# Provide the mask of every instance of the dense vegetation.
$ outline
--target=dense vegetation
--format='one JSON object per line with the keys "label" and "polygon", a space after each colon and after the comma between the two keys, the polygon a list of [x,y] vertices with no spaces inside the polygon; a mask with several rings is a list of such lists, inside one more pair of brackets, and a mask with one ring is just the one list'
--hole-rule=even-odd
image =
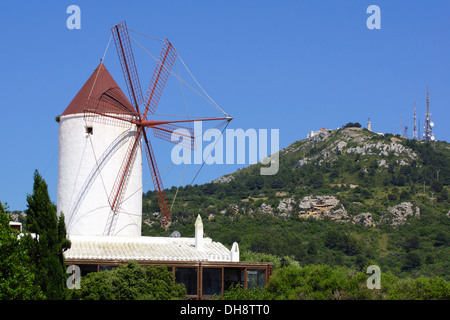
{"label": "dense vegetation", "polygon": [[[155,194],[151,191],[144,194],[144,214],[143,235],[168,235],[176,229],[184,236],[193,236],[194,217],[200,214],[203,218],[206,235],[229,246],[236,240],[241,249],[284,256],[291,256],[303,266],[315,265],[342,266],[363,272],[369,263],[379,265],[381,270],[402,278],[433,277],[440,276],[449,281],[450,253],[450,223],[448,197],[450,178],[450,148],[446,142],[429,142],[410,140],[389,134],[379,135],[364,129],[352,132],[338,130],[324,137],[298,141],[280,152],[280,170],[275,176],[260,176],[259,171],[261,164],[253,165],[235,172],[227,182],[181,187],[173,213],[173,224],[166,230],[160,227],[159,219],[152,214],[158,210]],[[298,204],[302,198],[311,195],[334,195],[351,216],[369,211],[376,223],[375,228],[353,223],[338,223],[329,219],[305,219],[298,217],[298,210],[287,216],[281,214],[278,206],[283,199],[292,198]],[[393,206],[407,201],[420,210],[420,216],[409,217],[407,223],[395,226],[383,220],[389,206]],[[373,147],[377,145],[389,145],[398,148],[383,155]],[[262,204],[270,205],[273,209],[270,213],[260,209]],[[176,189],[167,190],[168,199],[173,198]],[[339,150],[336,145],[344,140],[347,145]],[[306,160],[299,166],[300,159]]]}
{"label": "dense vegetation", "polygon": [[368,275],[363,272],[359,272],[343,267],[332,267],[325,265],[313,265],[302,267],[292,265],[276,270],[267,286],[263,289],[256,288],[252,290],[244,290],[240,285],[230,288],[221,299],[230,300],[354,300],[450,300],[450,283],[440,278],[430,278],[422,277],[415,279],[400,279],[390,273],[380,275],[381,289],[369,289],[366,284]]}
{"label": "dense vegetation", "polygon": [[0,300],[24,300],[41,299],[45,297],[39,285],[37,284],[36,275],[33,271],[33,264],[27,251],[25,243],[18,240],[17,235],[9,226],[10,218],[6,215],[7,210],[0,201]]}
{"label": "dense vegetation", "polygon": [[63,252],[70,247],[70,242],[66,237],[65,223],[63,214],[58,218],[56,214],[56,207],[50,200],[47,184],[36,170],[34,176],[33,193],[27,196],[27,217],[26,224],[27,230],[33,234],[27,233],[20,237],[9,226],[10,219],[3,205],[0,202],[0,299],[64,299],[66,292],[66,278]]}
{"label": "dense vegetation", "polygon": [[28,231],[37,235],[37,241],[32,241],[29,233],[24,240],[27,244],[27,250],[34,263],[33,267],[37,282],[48,299],[62,299],[65,297],[66,281],[66,270],[63,253],[66,249],[70,248],[70,242],[66,237],[66,227],[63,213],[57,218],[56,207],[51,201],[48,192],[48,188],[46,183],[37,170],[34,172],[33,194],[27,196],[27,203],[28,209],[26,210],[27,220],[26,226]]}

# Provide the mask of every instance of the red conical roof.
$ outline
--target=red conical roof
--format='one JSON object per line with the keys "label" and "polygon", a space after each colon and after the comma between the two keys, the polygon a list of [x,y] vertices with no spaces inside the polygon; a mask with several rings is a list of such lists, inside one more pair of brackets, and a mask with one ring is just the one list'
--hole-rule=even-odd
{"label": "red conical roof", "polygon": [[[99,99],[105,91],[112,89],[117,97],[119,95],[120,101],[126,102],[125,108],[131,112],[129,113],[135,113],[135,111],[131,104],[106,68],[103,63],[100,63],[86,82],[61,115],[62,116],[66,116],[66,115],[83,113],[89,96]],[[112,105],[110,111],[114,112],[114,106]],[[123,109],[119,111],[123,112]]]}

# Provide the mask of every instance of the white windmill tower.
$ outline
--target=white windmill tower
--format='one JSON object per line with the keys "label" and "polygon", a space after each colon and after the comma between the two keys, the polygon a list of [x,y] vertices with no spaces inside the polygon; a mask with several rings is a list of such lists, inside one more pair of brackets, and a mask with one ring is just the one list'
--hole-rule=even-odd
{"label": "white windmill tower", "polygon": [[57,214],[64,213],[68,233],[74,235],[103,235],[107,234],[129,236],[141,236],[142,206],[142,193],[135,190],[142,190],[142,158],[141,147],[137,148],[136,160],[130,174],[122,205],[116,221],[114,231],[107,230],[108,221],[111,211],[108,200],[108,194],[114,184],[118,171],[127,152],[129,138],[136,134],[136,125],[130,124],[126,127],[109,125],[86,120],[85,113],[86,102],[89,97],[99,99],[107,92],[122,103],[109,105],[111,113],[126,113],[133,114],[133,108],[104,65],[100,63],[87,81],[65,110],[60,117],[59,132],[59,169],[57,193]]}

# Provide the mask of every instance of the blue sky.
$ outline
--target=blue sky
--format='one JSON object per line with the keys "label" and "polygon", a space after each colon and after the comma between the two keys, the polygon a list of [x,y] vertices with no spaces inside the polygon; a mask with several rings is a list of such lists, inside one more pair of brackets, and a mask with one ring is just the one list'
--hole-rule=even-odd
{"label": "blue sky", "polygon": [[[450,118],[450,50],[449,46],[450,32],[450,3],[446,1],[383,1],[379,0],[313,1],[217,1],[73,1],[1,1],[0,6],[0,24],[2,35],[0,94],[1,140],[0,182],[0,201],[8,203],[11,210],[26,210],[26,195],[32,191],[33,173],[37,168],[48,183],[52,201],[56,202],[58,166],[58,126],[54,117],[61,114],[98,64],[105,51],[110,35],[110,28],[124,19],[130,28],[160,38],[169,38],[207,93],[228,113],[235,117],[228,128],[280,129],[280,149],[306,137],[307,132],[322,128],[337,128],[348,122],[359,122],[364,125],[370,117],[373,131],[395,133],[400,132],[400,114],[411,138],[412,130],[413,104],[416,100],[418,118],[423,126],[426,103],[426,85],[430,84],[430,102],[435,135],[438,140],[450,141],[450,131],[446,127]],[[203,183],[234,171],[243,165],[204,166],[194,183]],[[122,89],[126,91],[115,50],[112,43],[105,58],[105,64]],[[373,3],[381,8],[381,30],[370,30],[366,27],[367,7]],[[74,4],[81,8],[81,30],[70,30],[66,27],[67,7]],[[161,172],[170,164],[170,148],[174,145],[154,143]],[[166,188],[178,184],[182,167],[166,170],[162,175]],[[181,184],[189,183],[197,172],[199,166],[191,166]],[[148,65],[144,54],[136,54],[138,67]],[[151,74],[150,70],[140,74],[145,87]],[[143,179],[146,184],[151,178],[146,172]],[[150,182],[143,191],[153,188]]]}

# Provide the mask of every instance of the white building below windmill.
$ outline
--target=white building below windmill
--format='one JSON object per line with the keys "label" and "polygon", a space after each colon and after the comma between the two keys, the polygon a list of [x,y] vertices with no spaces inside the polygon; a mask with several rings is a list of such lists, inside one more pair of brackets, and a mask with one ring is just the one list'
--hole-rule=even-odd
{"label": "white building below windmill", "polygon": [[[121,208],[116,216],[112,212],[108,199],[128,148],[128,142],[136,130],[135,126],[123,127],[89,121],[84,112],[88,97],[100,98],[107,90],[127,104],[123,104],[132,114],[133,108],[104,65],[101,62],[59,118],[59,169],[57,193],[57,215],[64,214],[68,236],[72,243],[71,248],[64,253],[66,265],[79,265],[82,275],[111,268],[131,260],[136,261],[142,265],[165,265],[175,274],[175,281],[185,284],[188,297],[202,298],[222,293],[233,284],[240,283],[249,288],[265,285],[272,273],[273,263],[253,262],[239,262],[239,248],[236,242],[230,250],[221,244],[203,236],[203,224],[199,215],[195,224],[195,237],[141,237],[142,209],[142,152],[139,148],[129,179]],[[111,109],[111,113],[124,111]]]}

